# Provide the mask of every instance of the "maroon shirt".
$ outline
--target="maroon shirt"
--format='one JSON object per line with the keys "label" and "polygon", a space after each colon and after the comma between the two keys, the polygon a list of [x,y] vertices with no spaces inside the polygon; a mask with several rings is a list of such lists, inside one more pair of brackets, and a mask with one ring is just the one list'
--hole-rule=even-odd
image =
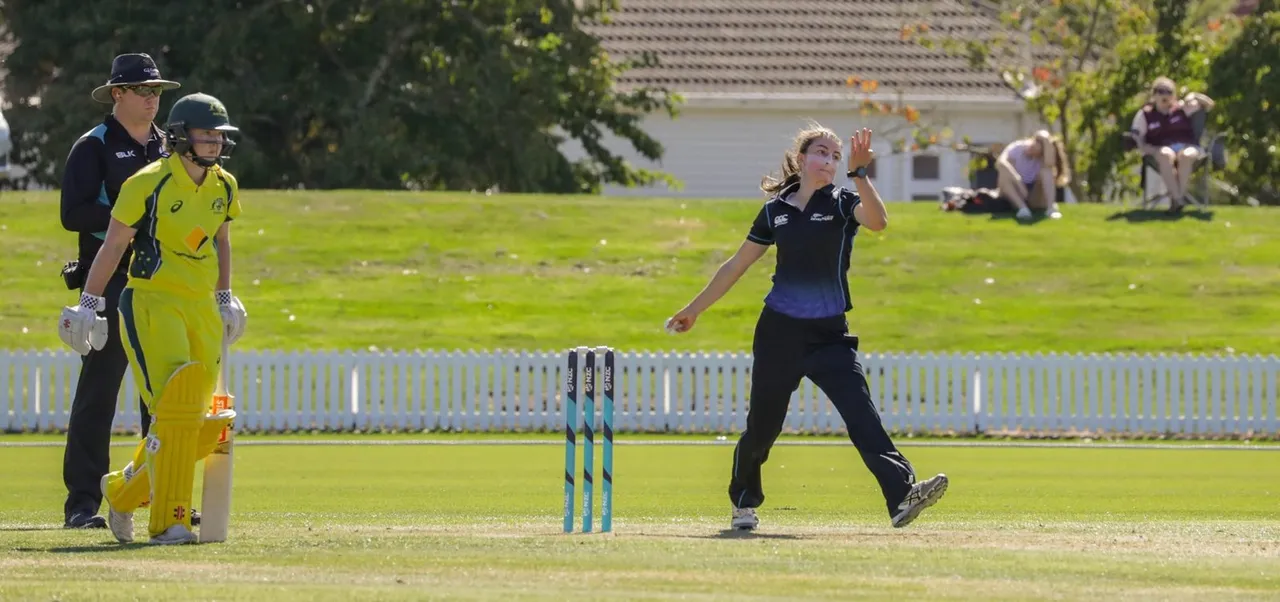
{"label": "maroon shirt", "polygon": [[1180,143],[1191,145],[1197,144],[1191,119],[1182,107],[1178,106],[1168,113],[1159,112],[1152,104],[1146,104],[1141,111],[1147,127],[1144,139],[1147,144],[1156,147],[1162,147]]}

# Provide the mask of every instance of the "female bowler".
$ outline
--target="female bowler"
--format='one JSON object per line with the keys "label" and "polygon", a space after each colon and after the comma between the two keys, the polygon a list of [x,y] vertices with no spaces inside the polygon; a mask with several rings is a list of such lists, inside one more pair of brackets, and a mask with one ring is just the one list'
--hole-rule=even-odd
{"label": "female bowler", "polygon": [[773,284],[755,327],[750,397],[746,428],[735,447],[728,493],[733,507],[731,527],[748,530],[758,527],[756,509],[765,501],[760,470],[784,424],[790,398],[804,377],[808,377],[828,396],[846,424],[849,437],[880,485],[893,527],[904,527],[942,496],[949,482],[943,473],[917,484],[913,467],[896,448],[882,424],[857,355],[858,338],[849,334],[845,313],[852,309],[847,278],[854,238],[860,226],[879,232],[887,226],[887,210],[865,173],[873,158],[870,130],[863,129],[852,137],[847,171],[856,188],[854,192],[832,185],[841,156],[841,141],[832,131],[817,125],[801,131],[785,155],[781,180],[765,176],[761,188],[771,198],[764,204],[740,249],[721,266],[699,295],[667,321],[668,331],[689,332],[700,315],[731,289],[751,265],[761,258],[770,245],[778,246]]}
{"label": "female bowler", "polygon": [[146,166],[123,183],[105,240],[93,262],[79,306],[64,308],[59,329],[64,341],[83,354],[104,343],[106,328],[101,295],[112,270],[131,242],[133,251],[128,283],[120,298],[119,317],[132,373],[152,417],[152,427],[127,466],[103,477],[104,496],[110,506],[109,526],[119,542],[133,541],[133,510],[150,506],[149,535],[152,544],[182,544],[196,541],[190,525],[195,465],[201,454],[208,454],[227,418],[205,420],[220,367],[223,338],[231,345],[243,334],[247,313],[230,289],[232,260],[229,225],[241,212],[237,181],[222,165],[235,144],[227,136],[235,132],[222,101],[199,92],[179,99],[172,108],[164,131],[172,154]]}

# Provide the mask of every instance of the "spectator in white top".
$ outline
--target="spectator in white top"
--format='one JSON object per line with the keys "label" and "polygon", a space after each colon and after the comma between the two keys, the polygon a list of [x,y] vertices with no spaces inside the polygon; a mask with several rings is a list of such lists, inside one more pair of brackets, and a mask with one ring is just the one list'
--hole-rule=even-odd
{"label": "spectator in white top", "polygon": [[1002,197],[1007,199],[1017,210],[1016,217],[1020,220],[1031,219],[1031,207],[1044,211],[1052,220],[1062,217],[1056,202],[1057,188],[1068,185],[1071,175],[1062,141],[1042,129],[1031,137],[1016,140],[1005,147],[997,159],[998,187]]}

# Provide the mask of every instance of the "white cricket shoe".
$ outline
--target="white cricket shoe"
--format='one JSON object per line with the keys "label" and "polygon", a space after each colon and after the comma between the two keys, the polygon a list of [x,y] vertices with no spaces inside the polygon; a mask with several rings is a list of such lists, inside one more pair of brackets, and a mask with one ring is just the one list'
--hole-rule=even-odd
{"label": "white cricket shoe", "polygon": [[175,524],[167,529],[161,534],[152,537],[149,541],[150,544],[159,545],[179,545],[193,543],[197,543],[197,535],[181,524]]}
{"label": "white cricket shoe", "polygon": [[946,475],[940,473],[934,477],[913,485],[906,497],[899,505],[896,513],[892,519],[892,527],[897,528],[904,527],[914,521],[923,510],[935,504],[943,495],[947,489],[949,481]]}
{"label": "white cricket shoe", "polygon": [[1027,208],[1023,208],[1018,210],[1015,215],[1016,219],[1020,221],[1025,221],[1029,220],[1033,217],[1031,211]]}
{"label": "white cricket shoe", "polygon": [[759,521],[756,512],[754,508],[740,508],[734,507],[731,524],[733,529],[750,531],[758,527]]}
{"label": "white cricket shoe", "polygon": [[103,500],[107,503],[108,509],[108,526],[118,542],[127,544],[133,542],[134,520],[133,513],[118,512],[113,508],[107,495],[107,488],[108,478],[105,474],[100,481],[100,486],[103,496]]}

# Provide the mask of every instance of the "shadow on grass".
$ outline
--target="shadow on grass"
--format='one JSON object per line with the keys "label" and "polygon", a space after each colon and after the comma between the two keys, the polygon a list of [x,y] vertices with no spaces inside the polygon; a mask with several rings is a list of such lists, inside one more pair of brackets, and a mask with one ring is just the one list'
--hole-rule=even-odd
{"label": "shadow on grass", "polygon": [[1025,220],[1018,220],[1015,213],[1008,212],[994,213],[990,214],[990,221],[996,221],[1011,220],[1022,226],[1032,226],[1045,221],[1052,221],[1045,213],[1033,210],[1031,219]]}
{"label": "shadow on grass", "polygon": [[130,551],[150,547],[148,543],[138,542],[123,544],[112,542],[104,542],[99,544],[74,546],[58,546],[46,548],[28,547],[13,548],[13,552],[34,553],[75,554],[112,553]]}
{"label": "shadow on grass", "polygon": [[1106,221],[1118,221],[1123,220],[1131,223],[1166,222],[1179,221],[1183,219],[1193,219],[1208,222],[1213,220],[1214,212],[1205,210],[1189,208],[1179,212],[1171,212],[1167,210],[1145,209],[1139,209],[1135,208],[1127,211],[1120,211],[1108,217]]}
{"label": "shadow on grass", "polygon": [[971,218],[979,218],[984,217],[991,221],[1013,221],[1017,224],[1023,226],[1032,226],[1044,221],[1050,221],[1046,214],[1039,212],[1033,212],[1032,217],[1027,220],[1017,220],[1015,212],[983,212],[981,213],[964,213]]}
{"label": "shadow on grass", "polygon": [[[1106,221],[1126,221],[1130,223],[1163,222],[1172,222],[1187,219],[1192,219],[1207,222],[1212,221],[1214,217],[1214,212],[1210,210],[1188,208],[1178,212],[1172,212],[1167,210],[1134,208],[1126,211],[1119,211],[1107,217]],[[1017,220],[1015,214],[1011,212],[997,212],[995,213],[975,213],[965,214],[971,217],[979,217],[984,216],[991,221],[1013,221],[1019,225],[1030,226],[1046,221],[1052,221],[1044,213],[1034,212],[1031,218],[1027,220]],[[1070,219],[1069,214],[1065,213],[1063,219]]]}
{"label": "shadow on grass", "polygon": [[804,539],[803,536],[792,534],[763,532],[759,531],[751,531],[736,529],[725,529],[715,534],[698,536],[699,538],[710,539],[776,539],[795,540]]}
{"label": "shadow on grass", "polygon": [[652,538],[675,539],[766,539],[791,540],[804,540],[807,536],[789,533],[773,533],[757,531],[750,531],[730,528],[713,533],[628,533],[629,536]]}

